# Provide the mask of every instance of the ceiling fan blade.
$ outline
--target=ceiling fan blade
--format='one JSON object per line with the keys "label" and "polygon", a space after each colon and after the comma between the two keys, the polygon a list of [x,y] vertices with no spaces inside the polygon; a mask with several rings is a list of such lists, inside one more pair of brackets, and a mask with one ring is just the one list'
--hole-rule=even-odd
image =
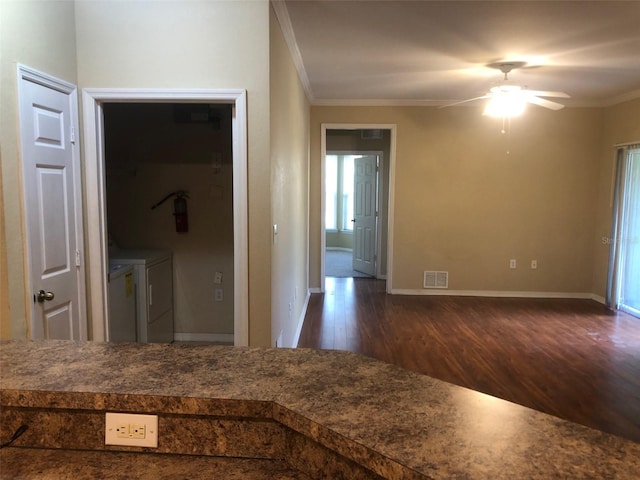
{"label": "ceiling fan blade", "polygon": [[478,97],[476,97],[456,102],[440,106],[437,108],[445,108],[473,101],[483,99],[490,98],[489,94]]}
{"label": "ceiling fan blade", "polygon": [[559,103],[544,99],[534,96],[526,97],[526,101],[533,104],[554,110],[559,110],[565,107],[565,106]]}
{"label": "ceiling fan blade", "polygon": [[538,96],[546,97],[569,98],[570,98],[570,96],[564,92],[554,91],[547,91],[529,90],[525,90],[527,94]]}

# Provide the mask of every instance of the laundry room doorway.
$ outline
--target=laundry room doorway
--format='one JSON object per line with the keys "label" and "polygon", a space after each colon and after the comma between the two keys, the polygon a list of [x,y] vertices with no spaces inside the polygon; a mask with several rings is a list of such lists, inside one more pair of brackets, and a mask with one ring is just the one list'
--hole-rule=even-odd
{"label": "laundry room doorway", "polygon": [[[88,224],[90,251],[91,322],[94,340],[108,340],[119,336],[112,331],[109,271],[123,267],[114,263],[140,262],[168,254],[171,261],[172,287],[158,281],[154,288],[162,292],[162,305],[173,312],[173,334],[168,338],[167,316],[162,316],[163,332],[137,330],[137,341],[198,341],[246,345],[248,341],[248,317],[246,149],[246,95],[244,91],[195,91],[109,90],[85,89],[83,93]],[[136,290],[144,291],[147,296],[141,301],[150,306],[153,301],[153,290],[136,284]],[[145,314],[137,306],[138,317]],[[174,297],[167,301],[167,291]],[[156,306],[161,299],[156,294]]]}

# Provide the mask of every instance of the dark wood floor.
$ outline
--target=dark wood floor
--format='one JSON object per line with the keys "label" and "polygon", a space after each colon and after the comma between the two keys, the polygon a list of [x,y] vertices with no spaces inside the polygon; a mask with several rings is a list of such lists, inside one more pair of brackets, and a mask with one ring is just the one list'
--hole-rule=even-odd
{"label": "dark wood floor", "polygon": [[368,279],[327,278],[325,293],[311,295],[298,347],[347,350],[360,353],[421,373],[495,396],[563,418],[640,442],[640,319],[621,313],[614,313],[593,300],[557,299],[524,299],[502,298],[386,295],[384,281]]}

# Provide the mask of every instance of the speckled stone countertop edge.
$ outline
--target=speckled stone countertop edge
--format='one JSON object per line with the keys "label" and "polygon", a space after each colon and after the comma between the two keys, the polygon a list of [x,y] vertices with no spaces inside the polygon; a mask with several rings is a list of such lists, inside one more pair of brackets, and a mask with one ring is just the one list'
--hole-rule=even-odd
{"label": "speckled stone countertop edge", "polygon": [[273,419],[273,412],[274,402],[270,400],[255,400],[201,397],[175,396],[110,392],[109,393],[89,391],[82,392],[53,390],[18,389],[3,389],[0,383],[0,405],[11,407],[34,408],[51,408],[73,410],[136,412],[157,412],[165,414],[190,415],[268,419]]}
{"label": "speckled stone countertop edge", "polygon": [[508,402],[348,352],[295,349],[265,349],[244,347],[180,346],[157,344],[108,344],[61,342],[0,342],[1,388],[34,397],[49,391],[52,398],[61,393],[96,394],[131,400],[139,396],[166,398],[178,397],[197,404],[204,399],[226,401],[270,402],[271,415],[282,424],[307,435],[311,432],[326,442],[340,442],[347,438],[357,455],[376,452],[372,462],[388,459],[430,478],[535,479],[566,478],[609,478],[637,480],[640,469],[640,444],[569,422]]}
{"label": "speckled stone countertop edge", "polygon": [[[397,459],[390,458],[364,445],[274,401],[262,400],[225,399],[192,397],[173,397],[157,395],[143,395],[112,393],[24,390],[8,390],[0,388],[0,405],[5,407],[113,412],[209,416],[229,418],[272,420],[357,463],[381,475],[387,475],[392,471],[397,478],[424,478],[419,473]],[[217,405],[220,401],[224,404],[224,409]]]}

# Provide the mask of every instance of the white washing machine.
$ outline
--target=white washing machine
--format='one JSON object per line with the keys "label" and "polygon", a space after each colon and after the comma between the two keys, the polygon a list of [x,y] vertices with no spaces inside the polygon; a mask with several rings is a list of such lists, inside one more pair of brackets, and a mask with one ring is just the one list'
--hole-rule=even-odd
{"label": "white washing machine", "polygon": [[109,297],[109,341],[118,342],[135,342],[137,333],[136,318],[136,305],[134,275],[134,270],[132,265],[112,265],[110,268],[108,281]]}
{"label": "white washing machine", "polygon": [[173,288],[172,254],[168,251],[158,250],[135,250],[119,249],[111,252],[110,265],[129,265],[133,266],[136,295],[136,305],[137,341],[144,343],[165,343],[172,342],[174,337]]}

